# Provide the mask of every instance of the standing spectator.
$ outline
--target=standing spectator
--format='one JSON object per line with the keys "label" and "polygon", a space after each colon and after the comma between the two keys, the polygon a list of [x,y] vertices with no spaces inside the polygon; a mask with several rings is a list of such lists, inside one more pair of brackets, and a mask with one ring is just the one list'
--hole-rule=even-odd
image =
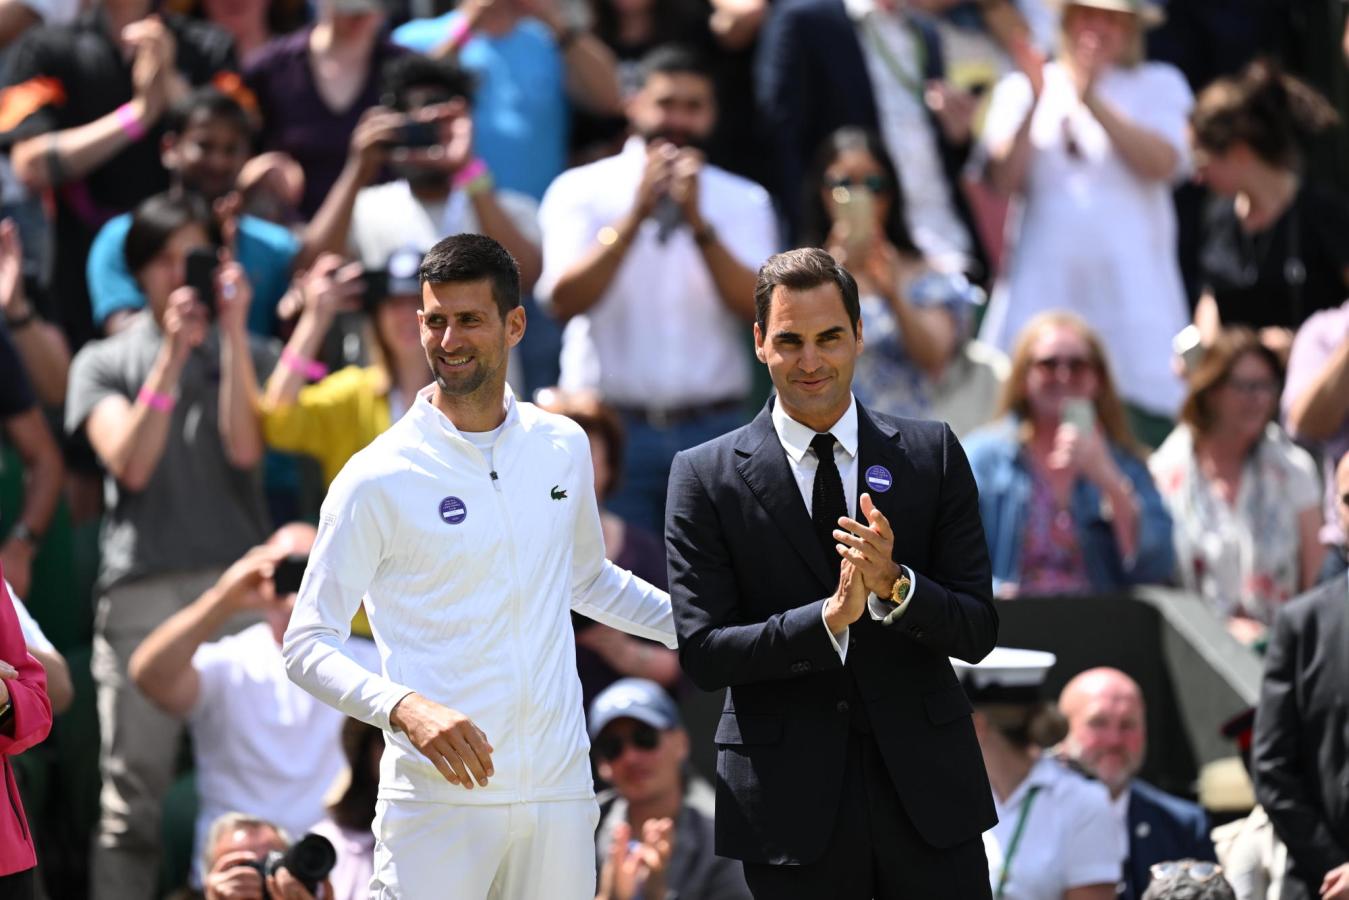
{"label": "standing spectator", "polygon": [[250,283],[236,262],[224,263],[215,276],[216,321],[210,321],[204,299],[183,285],[184,259],[190,248],[209,245],[214,216],[199,198],[158,195],[139,206],[126,237],[127,263],[148,298],[148,307],[130,327],[81,351],[73,362],[65,422],[68,433],[84,432],[106,471],[108,510],[103,521],[92,668],[97,687],[101,729],[102,815],[93,868],[95,898],[149,897],[155,883],[159,843],[160,802],[171,781],[182,726],[157,710],[127,682],[127,659],[153,628],[202,594],[231,562],[266,536],[266,517],[257,468],[264,448],[255,412],[256,371],[269,372],[276,352],[246,332]]}
{"label": "standing spectator", "polygon": [[1181,422],[1149,461],[1154,480],[1171,514],[1179,584],[1201,596],[1237,638],[1248,644],[1262,637],[1277,608],[1315,583],[1324,552],[1318,538],[1321,521],[1320,490],[1314,461],[1274,423],[1283,372],[1278,358],[1249,328],[1229,328],[1219,335],[1191,376],[1189,392],[1181,413]]}
{"label": "standing spectator", "polygon": [[1182,386],[1172,370],[1170,339],[1185,325],[1187,306],[1176,254],[1176,225],[1171,189],[1188,168],[1185,128],[1193,97],[1181,74],[1167,64],[1142,62],[1143,29],[1157,17],[1145,0],[1072,0],[1062,7],[1060,55],[1047,65],[1022,55],[1016,62],[1022,71],[1004,77],[993,94],[981,138],[988,157],[984,176],[995,189],[1018,200],[1019,211],[1009,220],[1012,251],[1005,273],[996,288],[981,333],[987,342],[1006,350],[1029,321],[1043,310],[1064,309],[1077,313],[1105,340],[1119,371],[1121,389],[1134,414],[1164,435],[1182,397]]}
{"label": "standing spectator", "polygon": [[[991,419],[998,383],[996,377],[965,354],[975,308],[983,299],[982,293],[961,274],[940,271],[915,244],[906,223],[905,199],[898,174],[875,133],[848,126],[828,136],[806,185],[804,229],[807,243],[827,249],[858,281],[866,346],[855,369],[853,388],[860,403],[887,415],[945,419],[935,411],[938,406],[964,419],[965,431]],[[952,403],[958,393],[965,403]]]}
{"label": "standing spectator", "polygon": [[1297,333],[1289,356],[1287,375],[1282,401],[1284,420],[1292,437],[1318,453],[1325,486],[1324,521],[1320,535],[1321,543],[1328,548],[1326,562],[1319,579],[1325,581],[1345,571],[1346,533],[1336,512],[1343,487],[1337,485],[1336,466],[1349,452],[1349,305],[1348,301],[1338,307],[1313,314]]}
{"label": "standing spectator", "polygon": [[[1349,756],[1345,755],[1344,688],[1349,682],[1349,657],[1344,648],[1349,636],[1349,580],[1341,576],[1294,600],[1276,614],[1266,657],[1252,749],[1252,770],[1256,796],[1288,851],[1288,867],[1280,900],[1343,900],[1349,896]],[[1340,508],[1341,524],[1349,528],[1348,501]]]}
{"label": "standing spectator", "polygon": [[591,33],[568,19],[559,0],[466,0],[458,8],[440,17],[411,21],[393,32],[397,44],[437,58],[451,55],[477,79],[479,87],[474,108],[474,129],[479,151],[502,187],[539,199],[565,165],[570,103],[597,114],[618,114],[623,108],[613,53]]}
{"label": "standing spectator", "polygon": [[[303,265],[308,255],[285,228],[249,215],[239,215],[234,202],[222,202],[235,192],[240,171],[247,160],[254,133],[248,112],[235,98],[210,85],[196,90],[178,102],[166,117],[161,156],[164,167],[170,174],[172,194],[195,193],[213,205],[222,235],[230,242],[230,251],[246,272],[254,292],[249,321],[250,332],[270,337],[277,323],[276,308],[289,284],[292,265]],[[89,253],[87,271],[94,325],[102,335],[119,331],[147,301],[126,261],[125,243],[132,216],[128,213],[110,219],[100,230]]]}
{"label": "standing spectator", "polygon": [[1060,747],[1066,758],[1106,786],[1110,793],[1112,810],[1128,848],[1119,896],[1128,900],[1140,897],[1149,885],[1151,868],[1164,861],[1187,857],[1216,861],[1205,812],[1196,804],[1168,794],[1137,777],[1146,755],[1146,714],[1141,689],[1127,674],[1112,668],[1094,668],[1078,674],[1065,686],[1058,700],[1059,711],[1067,719],[1068,733]]}
{"label": "standing spectator", "polygon": [[1000,406],[1001,421],[973,433],[967,441],[970,462],[979,486],[982,520],[991,551],[995,591],[1000,597],[1107,592],[1132,584],[1164,582],[1172,571],[1171,522],[1131,434],[1100,340],[1083,321],[1070,313],[1044,313],[1032,320],[1018,338]]}
{"label": "standing spectator", "polygon": [[[595,839],[600,880],[599,900],[682,897],[704,900],[751,900],[740,861],[718,856],[714,850],[714,789],[688,768],[689,739],[674,703],[658,683],[638,678],[626,678],[609,685],[589,707],[588,730],[594,748],[599,776],[613,788],[598,796],[601,816]],[[645,891],[634,891],[626,874],[632,868],[630,839],[650,844],[649,831],[655,823],[664,823],[671,847],[662,868],[646,880]]]}
{"label": "standing spectator", "polygon": [[[324,817],[323,799],[344,766],[339,740],[344,716],[293,684],[286,675],[280,644],[293,607],[298,584],[278,584],[278,567],[307,559],[315,535],[313,526],[296,523],[277,530],[264,545],[252,549],[226,570],[212,587],[152,631],[132,655],[128,668],[131,681],[164,713],[187,724],[192,740],[198,800],[193,859],[206,855],[209,824],[232,809],[267,818],[299,836]],[[244,613],[261,614],[263,621],[231,636],[211,641],[229,622]],[[359,638],[348,645],[371,668],[378,665],[373,643]],[[200,885],[205,871],[193,869],[192,884]]]}
{"label": "standing spectator", "polygon": [[317,0],[317,22],[263,46],[245,72],[245,82],[256,97],[262,120],[261,147],[278,155],[275,164],[283,167],[287,157],[303,170],[303,189],[297,210],[304,221],[311,219],[336,181],[345,161],[345,148],[363,113],[379,102],[379,79],[385,63],[405,52],[388,40],[381,0]]}
{"label": "standing spectator", "polygon": [[85,261],[96,233],[107,220],[168,186],[158,147],[164,113],[193,86],[204,84],[234,68],[230,36],[207,23],[154,12],[151,0],[100,0],[71,25],[33,30],[22,39],[9,62],[8,86],[0,97],[0,122],[8,126],[0,143],[9,148],[16,175],[29,190],[49,192],[54,198],[53,245],[47,282],[53,306],[47,316],[62,327],[74,349],[95,336],[85,276]]}
{"label": "standing spectator", "polygon": [[372,828],[376,811],[380,763],[385,745],[381,730],[356,719],[347,719],[342,728],[341,743],[348,765],[349,779],[339,798],[329,806],[329,816],[310,830],[332,842],[337,852],[337,862],[329,878],[333,891],[328,900],[367,900],[373,871],[375,840]]}
{"label": "standing spectator", "polygon": [[[0,773],[9,802],[0,816],[0,894],[15,900],[30,900],[34,897],[36,857],[34,847],[15,780],[10,757],[16,756],[45,739],[52,725],[52,708],[46,692],[46,678],[43,668],[29,652],[8,590],[3,590],[0,599]],[[0,584],[4,583],[4,570],[0,565]]]}
{"label": "standing spectator", "polygon": [[700,146],[711,133],[716,117],[713,81],[699,58],[687,49],[667,45],[645,59],[643,88],[628,106],[633,134],[621,154],[564,173],[549,190],[540,212],[544,243],[544,272],[539,284],[540,301],[567,323],[563,338],[561,385],[566,390],[593,390],[622,413],[630,451],[619,490],[609,507],[625,519],[653,530],[662,529],[668,472],[675,453],[715,437],[740,424],[751,377],[743,326],[753,319],[755,270],[773,251],[774,235],[770,202],[762,188],[704,162]]}
{"label": "standing spectator", "polygon": [[1195,318],[1210,341],[1223,324],[1285,330],[1283,334],[1262,336],[1285,354],[1291,335],[1312,313],[1341,303],[1349,289],[1349,206],[1342,197],[1303,177],[1299,141],[1338,123],[1338,115],[1313,89],[1283,73],[1271,63],[1258,60],[1240,74],[1220,79],[1202,91],[1191,118],[1198,176],[1216,196],[1203,219],[1199,265],[1204,289]]}

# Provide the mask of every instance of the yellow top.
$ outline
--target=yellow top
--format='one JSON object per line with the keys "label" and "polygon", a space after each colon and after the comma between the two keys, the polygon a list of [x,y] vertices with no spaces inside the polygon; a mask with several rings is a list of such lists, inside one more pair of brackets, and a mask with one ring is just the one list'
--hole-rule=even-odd
{"label": "yellow top", "polygon": [[391,426],[391,416],[388,394],[390,387],[388,376],[378,367],[348,366],[311,385],[302,388],[295,403],[285,406],[262,405],[263,436],[269,446],[283,451],[301,453],[314,457],[321,464],[325,486],[330,484],[349,458]]}

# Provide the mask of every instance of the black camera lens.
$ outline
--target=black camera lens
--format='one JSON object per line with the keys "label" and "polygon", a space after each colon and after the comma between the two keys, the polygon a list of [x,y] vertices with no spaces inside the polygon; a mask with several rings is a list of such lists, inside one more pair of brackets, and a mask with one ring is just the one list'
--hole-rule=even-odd
{"label": "black camera lens", "polygon": [[327,838],[313,833],[308,833],[277,858],[269,859],[268,872],[273,873],[284,867],[312,893],[317,890],[318,885],[327,877],[335,865],[337,860],[335,848]]}

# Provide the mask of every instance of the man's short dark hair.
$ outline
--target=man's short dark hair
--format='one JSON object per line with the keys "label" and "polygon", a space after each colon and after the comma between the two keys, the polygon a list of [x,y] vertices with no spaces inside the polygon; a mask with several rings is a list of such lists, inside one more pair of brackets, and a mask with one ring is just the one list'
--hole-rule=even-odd
{"label": "man's short dark hair", "polygon": [[123,252],[128,271],[136,275],[164,249],[173,235],[182,228],[194,224],[199,225],[213,242],[218,242],[217,224],[209,204],[198,195],[185,192],[180,194],[167,192],[152,196],[144,201],[134,210],[124,242]]}
{"label": "man's short dark hair", "polygon": [[773,291],[779,286],[795,291],[804,291],[827,284],[834,284],[840,291],[842,303],[856,335],[860,319],[860,304],[857,284],[853,276],[828,253],[818,248],[801,248],[776,254],[765,261],[759,270],[755,287],[755,319],[761,331],[766,332]]}
{"label": "man's short dark hair", "polygon": [[425,255],[419,271],[420,281],[424,284],[465,283],[488,280],[499,312],[504,320],[508,312],[520,305],[520,284],[518,264],[503,246],[489,237],[478,234],[464,233],[447,237],[439,242]]}
{"label": "man's short dark hair", "polygon": [[212,120],[224,120],[233,125],[247,138],[251,139],[254,133],[253,124],[245,108],[235,97],[213,85],[205,85],[192,90],[172,106],[164,118],[166,132],[180,135],[187,128],[196,123]]}
{"label": "man's short dark hair", "polygon": [[658,45],[644,56],[639,65],[640,78],[644,85],[652,75],[668,75],[691,74],[712,82],[714,77],[711,67],[704,56],[695,49],[686,45],[674,43]]}
{"label": "man's short dark hair", "polygon": [[451,59],[436,60],[417,54],[407,54],[387,62],[381,72],[381,102],[388,108],[407,112],[407,95],[413,88],[428,87],[443,89],[452,98],[463,98],[471,107],[476,83],[474,77]]}

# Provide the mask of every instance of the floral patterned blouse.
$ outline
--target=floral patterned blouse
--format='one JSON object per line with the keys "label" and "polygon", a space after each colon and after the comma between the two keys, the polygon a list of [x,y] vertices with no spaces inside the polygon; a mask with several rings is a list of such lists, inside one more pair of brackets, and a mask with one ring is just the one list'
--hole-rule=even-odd
{"label": "floral patterned blouse", "polygon": [[1058,504],[1049,481],[1038,474],[1032,474],[1031,488],[1020,567],[1021,578],[1017,591],[1019,595],[1032,597],[1071,594],[1089,594],[1092,589],[1078,535],[1077,525],[1070,511]]}

